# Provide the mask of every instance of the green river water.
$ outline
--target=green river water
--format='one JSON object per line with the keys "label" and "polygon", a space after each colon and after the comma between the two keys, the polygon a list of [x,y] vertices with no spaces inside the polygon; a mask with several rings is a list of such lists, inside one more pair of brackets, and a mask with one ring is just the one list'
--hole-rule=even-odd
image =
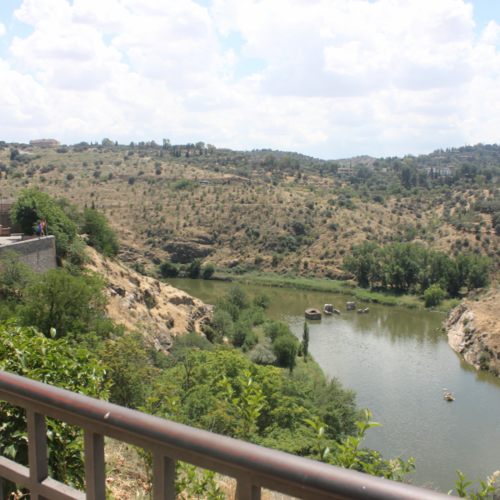
{"label": "green river water", "polygon": [[[437,488],[445,492],[454,487],[453,481],[457,479],[456,468],[467,474],[468,479],[484,479],[500,468],[500,379],[483,372],[478,372],[449,347],[446,335],[436,330],[445,318],[444,314],[426,312],[369,304],[370,313],[361,315],[346,311],[346,301],[352,300],[349,296],[248,285],[247,290],[251,296],[266,290],[273,298],[268,316],[287,322],[300,340],[302,336],[305,309],[311,307],[323,310],[324,303],[330,303],[342,312],[340,316],[323,316],[322,321],[310,321],[310,351],[328,377],[337,377],[345,387],[356,391],[358,406],[369,408],[375,420],[384,426],[370,430],[365,445],[381,452],[385,458],[414,456],[417,471],[413,478],[416,485]],[[183,279],[172,279],[170,284],[212,305],[216,297],[225,294],[231,284],[226,282]],[[443,399],[443,387],[455,393],[456,400],[450,404]]]}

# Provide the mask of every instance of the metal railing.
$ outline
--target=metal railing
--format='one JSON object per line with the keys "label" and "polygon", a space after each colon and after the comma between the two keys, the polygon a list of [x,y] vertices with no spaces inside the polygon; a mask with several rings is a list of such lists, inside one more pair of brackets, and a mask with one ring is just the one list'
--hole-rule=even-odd
{"label": "metal railing", "polygon": [[[4,457],[0,457],[0,480],[4,478],[28,489],[32,500],[106,500],[104,437],[107,436],[151,451],[153,455],[153,500],[175,500],[175,461],[178,460],[237,479],[237,500],[259,500],[263,488],[306,500],[341,499],[376,500],[389,499],[436,500],[450,498],[443,494],[333,466],[201,430],[81,395],[16,375],[0,371],[0,399],[26,409],[28,430],[29,469]],[[86,495],[49,477],[47,463],[46,416],[84,429],[84,441]]]}

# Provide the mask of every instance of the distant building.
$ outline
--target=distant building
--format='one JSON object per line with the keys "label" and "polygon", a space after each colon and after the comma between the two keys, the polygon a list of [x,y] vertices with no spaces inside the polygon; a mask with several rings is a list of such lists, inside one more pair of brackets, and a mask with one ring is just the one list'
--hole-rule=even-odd
{"label": "distant building", "polygon": [[43,139],[41,140],[31,140],[30,142],[30,146],[45,147],[59,146],[61,144],[59,141],[52,139]]}
{"label": "distant building", "polygon": [[338,168],[338,174],[342,175],[346,175],[351,176],[349,175],[354,175],[354,169],[349,167],[342,167]]}

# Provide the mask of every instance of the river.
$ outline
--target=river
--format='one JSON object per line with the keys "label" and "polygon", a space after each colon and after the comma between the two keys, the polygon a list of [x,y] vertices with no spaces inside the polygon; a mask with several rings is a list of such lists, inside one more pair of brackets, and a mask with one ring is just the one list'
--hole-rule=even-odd
{"label": "river", "polygon": [[[309,350],[328,377],[337,377],[345,387],[356,391],[359,408],[369,408],[375,420],[384,426],[369,430],[365,445],[381,452],[386,459],[400,456],[405,459],[411,456],[415,458],[414,484],[446,492],[454,487],[453,481],[457,479],[456,468],[466,474],[468,479],[484,479],[500,468],[500,379],[484,372],[478,372],[448,346],[446,334],[436,330],[445,318],[444,314],[418,311],[370,304],[370,313],[361,315],[346,311],[346,303],[351,297],[331,294],[255,286],[245,286],[251,296],[266,290],[273,298],[268,316],[286,321],[298,338],[302,338],[305,309],[311,307],[323,310],[323,304],[330,303],[342,312],[340,316],[323,316],[322,321],[309,321],[310,333]],[[231,285],[226,282],[180,279],[173,279],[169,283],[208,303],[214,303],[216,297],[224,294]],[[443,399],[443,387],[455,393],[456,401],[449,403]]]}

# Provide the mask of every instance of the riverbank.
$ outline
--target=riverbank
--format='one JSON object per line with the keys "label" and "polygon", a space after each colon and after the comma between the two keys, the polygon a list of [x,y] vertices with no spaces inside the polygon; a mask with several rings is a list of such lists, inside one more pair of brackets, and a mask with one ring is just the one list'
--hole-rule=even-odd
{"label": "riverbank", "polygon": [[448,342],[452,349],[463,355],[465,360],[478,370],[489,371],[494,375],[500,377],[500,325],[498,321],[498,312],[500,308],[500,287],[497,286],[469,298],[449,312],[448,318],[443,325],[448,336]]}
{"label": "riverbank", "polygon": [[[361,288],[349,281],[342,281],[318,278],[290,278],[270,275],[264,276],[251,274],[237,275],[229,275],[217,273],[212,279],[224,281],[237,281],[249,285],[258,285],[271,287],[284,288],[339,294],[349,295],[359,302],[368,303],[374,303],[388,306],[403,307],[410,309],[426,309],[423,298],[411,295],[397,295],[378,290]],[[461,303],[459,299],[448,299],[432,310],[446,313]]]}

